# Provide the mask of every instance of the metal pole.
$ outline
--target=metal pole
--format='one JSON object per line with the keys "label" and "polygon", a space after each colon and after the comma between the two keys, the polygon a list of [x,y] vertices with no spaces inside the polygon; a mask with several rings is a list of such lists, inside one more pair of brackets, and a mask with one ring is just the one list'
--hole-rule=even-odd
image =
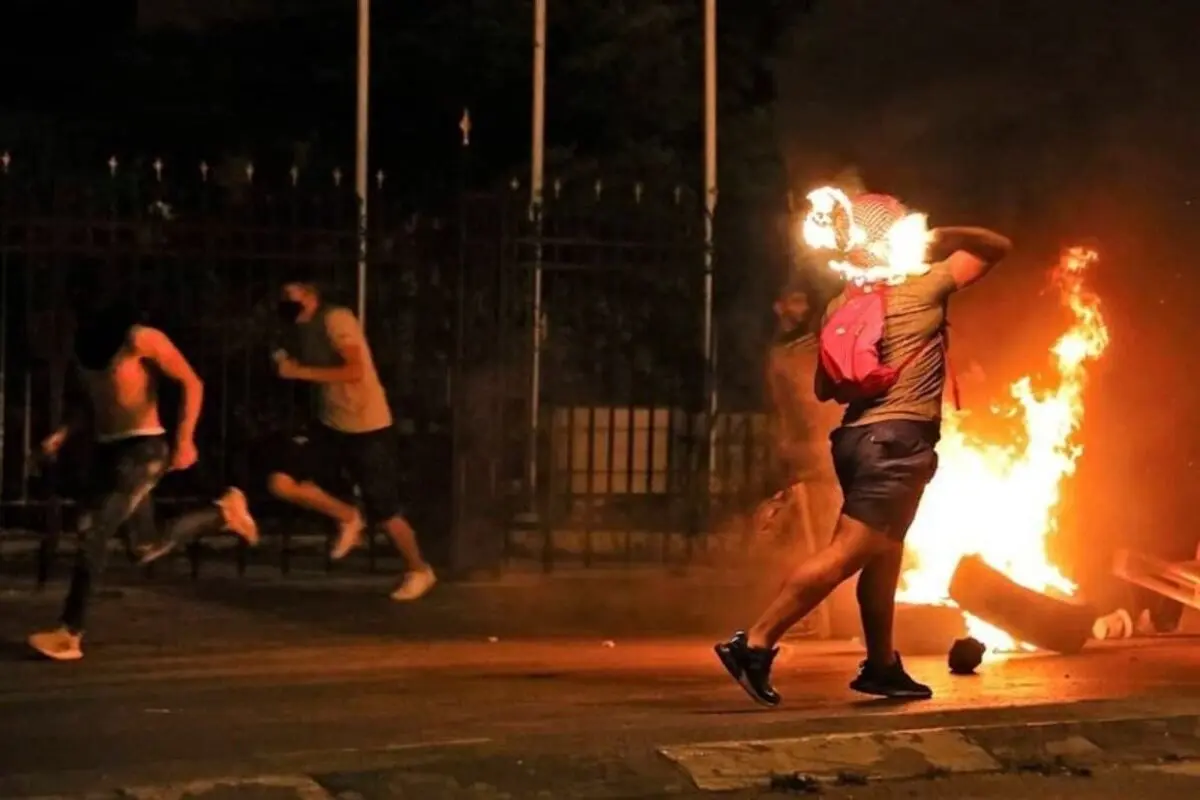
{"label": "metal pole", "polygon": [[714,328],[714,218],[718,195],[717,160],[717,56],[716,45],[717,23],[717,0],[705,0],[704,31],[704,165],[705,199],[704,288],[703,346],[706,371],[706,385],[709,438],[709,470],[714,469],[716,450],[716,414],[718,407],[718,398],[716,374],[716,340]]}
{"label": "metal pole", "polygon": [[357,312],[360,324],[365,327],[368,272],[367,260],[368,164],[370,73],[370,14],[371,0],[358,0],[357,75],[356,157],[355,166],[355,188],[358,210]]}
{"label": "metal pole", "polygon": [[542,223],[544,171],[545,81],[545,63],[547,0],[535,0],[534,9],[532,132],[531,151],[531,195],[529,212],[535,235],[532,301],[532,352],[530,396],[530,433],[528,467],[530,498],[534,501],[537,485],[537,465],[540,405],[540,378],[543,334],[542,281]]}

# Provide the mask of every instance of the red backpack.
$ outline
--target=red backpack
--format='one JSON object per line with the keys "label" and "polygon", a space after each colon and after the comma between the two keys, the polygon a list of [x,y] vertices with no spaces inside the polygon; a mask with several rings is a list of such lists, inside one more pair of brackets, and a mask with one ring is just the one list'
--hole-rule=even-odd
{"label": "red backpack", "polygon": [[[918,356],[937,343],[948,350],[947,323],[927,345],[916,350],[897,366],[884,365],[881,355],[881,345],[885,329],[887,285],[880,284],[863,286],[849,285],[845,290],[846,301],[830,314],[820,332],[820,368],[832,389],[832,399],[841,404],[880,397],[894,386],[900,375]],[[960,406],[959,389],[947,353],[946,364],[956,410]]]}

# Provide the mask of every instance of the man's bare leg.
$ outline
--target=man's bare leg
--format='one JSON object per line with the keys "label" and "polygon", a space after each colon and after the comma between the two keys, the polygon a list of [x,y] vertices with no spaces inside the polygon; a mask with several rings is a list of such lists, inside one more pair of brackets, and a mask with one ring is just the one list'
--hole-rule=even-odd
{"label": "man's bare leg", "polygon": [[778,596],[748,632],[747,641],[752,648],[773,648],[790,628],[810,613],[844,581],[852,576],[874,557],[886,543],[884,535],[845,515],[838,517],[833,538],[830,544],[799,564],[787,578]]}
{"label": "man's bare leg", "polygon": [[903,544],[891,541],[882,551],[868,562],[859,575],[856,594],[860,609],[860,615],[867,652],[867,661],[875,667],[887,667],[895,663],[896,657],[894,634],[895,598],[903,559]]}
{"label": "man's bare leg", "polygon": [[271,494],[277,498],[306,509],[314,511],[341,523],[351,522],[359,518],[359,512],[354,506],[331,495],[314,483],[307,481],[298,481],[288,475],[281,473],[272,473],[268,478],[268,488]]}
{"label": "man's bare leg", "polygon": [[778,650],[776,646],[790,627],[810,613],[833,592],[837,586],[860,570],[881,552],[888,542],[884,534],[844,514],[838,518],[831,542],[824,548],[800,563],[786,580],[778,596],[748,632],[738,632],[729,641],[718,644],[715,650],[725,668],[755,701],[768,706],[777,706],[781,699],[771,684],[771,667]]}
{"label": "man's bare leg", "polygon": [[272,473],[268,478],[268,489],[273,496],[297,506],[317,512],[338,522],[339,527],[338,536],[330,556],[335,560],[343,558],[359,543],[365,524],[357,508],[333,496],[312,481],[299,481],[283,473]]}
{"label": "man's bare leg", "polygon": [[436,584],[436,576],[429,564],[425,561],[419,547],[415,531],[403,516],[395,515],[382,525],[407,563],[408,569],[404,579],[392,595],[393,600],[406,601],[418,599],[429,591]]}

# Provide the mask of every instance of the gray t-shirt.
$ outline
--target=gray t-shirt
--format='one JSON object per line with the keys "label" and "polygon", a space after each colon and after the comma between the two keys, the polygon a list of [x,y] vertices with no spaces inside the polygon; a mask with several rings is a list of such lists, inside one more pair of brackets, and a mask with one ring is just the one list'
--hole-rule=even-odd
{"label": "gray t-shirt", "polygon": [[[904,363],[911,355],[913,359],[902,371],[893,387],[883,396],[850,404],[846,410],[842,425],[860,425],[889,420],[940,421],[946,376],[945,327],[948,298],[957,288],[947,262],[934,263],[930,271],[887,290],[885,328],[881,346],[882,363],[895,366]],[[844,293],[833,299],[827,308],[825,319],[846,301]]]}
{"label": "gray t-shirt", "polygon": [[384,429],[392,425],[393,420],[386,393],[378,377],[368,343],[354,314],[345,307],[329,306],[320,309],[311,320],[297,324],[297,357],[301,365],[322,368],[341,367],[346,363],[340,353],[348,349],[358,348],[363,366],[363,375],[358,381],[314,384],[315,414],[321,423],[335,430],[348,433],[364,433]]}

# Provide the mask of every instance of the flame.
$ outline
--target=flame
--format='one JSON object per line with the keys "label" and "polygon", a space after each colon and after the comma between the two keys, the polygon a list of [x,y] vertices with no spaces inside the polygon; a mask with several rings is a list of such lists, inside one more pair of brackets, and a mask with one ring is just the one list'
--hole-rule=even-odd
{"label": "flame", "polygon": [[877,282],[901,282],[908,277],[928,273],[927,253],[930,237],[925,214],[912,213],[895,222],[882,238],[871,242],[866,231],[855,222],[852,201],[844,192],[833,187],[820,187],[807,195],[811,207],[802,224],[801,235],[805,243],[814,249],[844,253],[861,249],[872,255],[879,264],[864,267],[833,257],[828,260],[828,266],[848,280],[860,283]]}
{"label": "flame", "polygon": [[[1035,591],[1072,596],[1077,587],[1054,566],[1046,546],[1057,529],[1057,510],[1063,481],[1072,475],[1083,448],[1074,440],[1083,419],[1083,397],[1087,364],[1101,356],[1110,341],[1097,296],[1084,287],[1084,272],[1097,260],[1097,253],[1082,247],[1066,251],[1053,275],[1063,303],[1073,316],[1073,323],[1051,348],[1058,381],[1054,389],[1035,391],[1030,376],[1022,377],[1011,386],[1011,403],[992,412],[1024,423],[1023,442],[989,442],[962,429],[966,414],[948,410],[944,418],[939,471],[927,490],[907,540],[911,567],[903,574],[898,601],[921,604],[949,604],[948,589],[952,575],[961,557],[976,554],[1017,583]],[[1007,634],[967,614],[968,631],[994,651],[1030,649]]]}

